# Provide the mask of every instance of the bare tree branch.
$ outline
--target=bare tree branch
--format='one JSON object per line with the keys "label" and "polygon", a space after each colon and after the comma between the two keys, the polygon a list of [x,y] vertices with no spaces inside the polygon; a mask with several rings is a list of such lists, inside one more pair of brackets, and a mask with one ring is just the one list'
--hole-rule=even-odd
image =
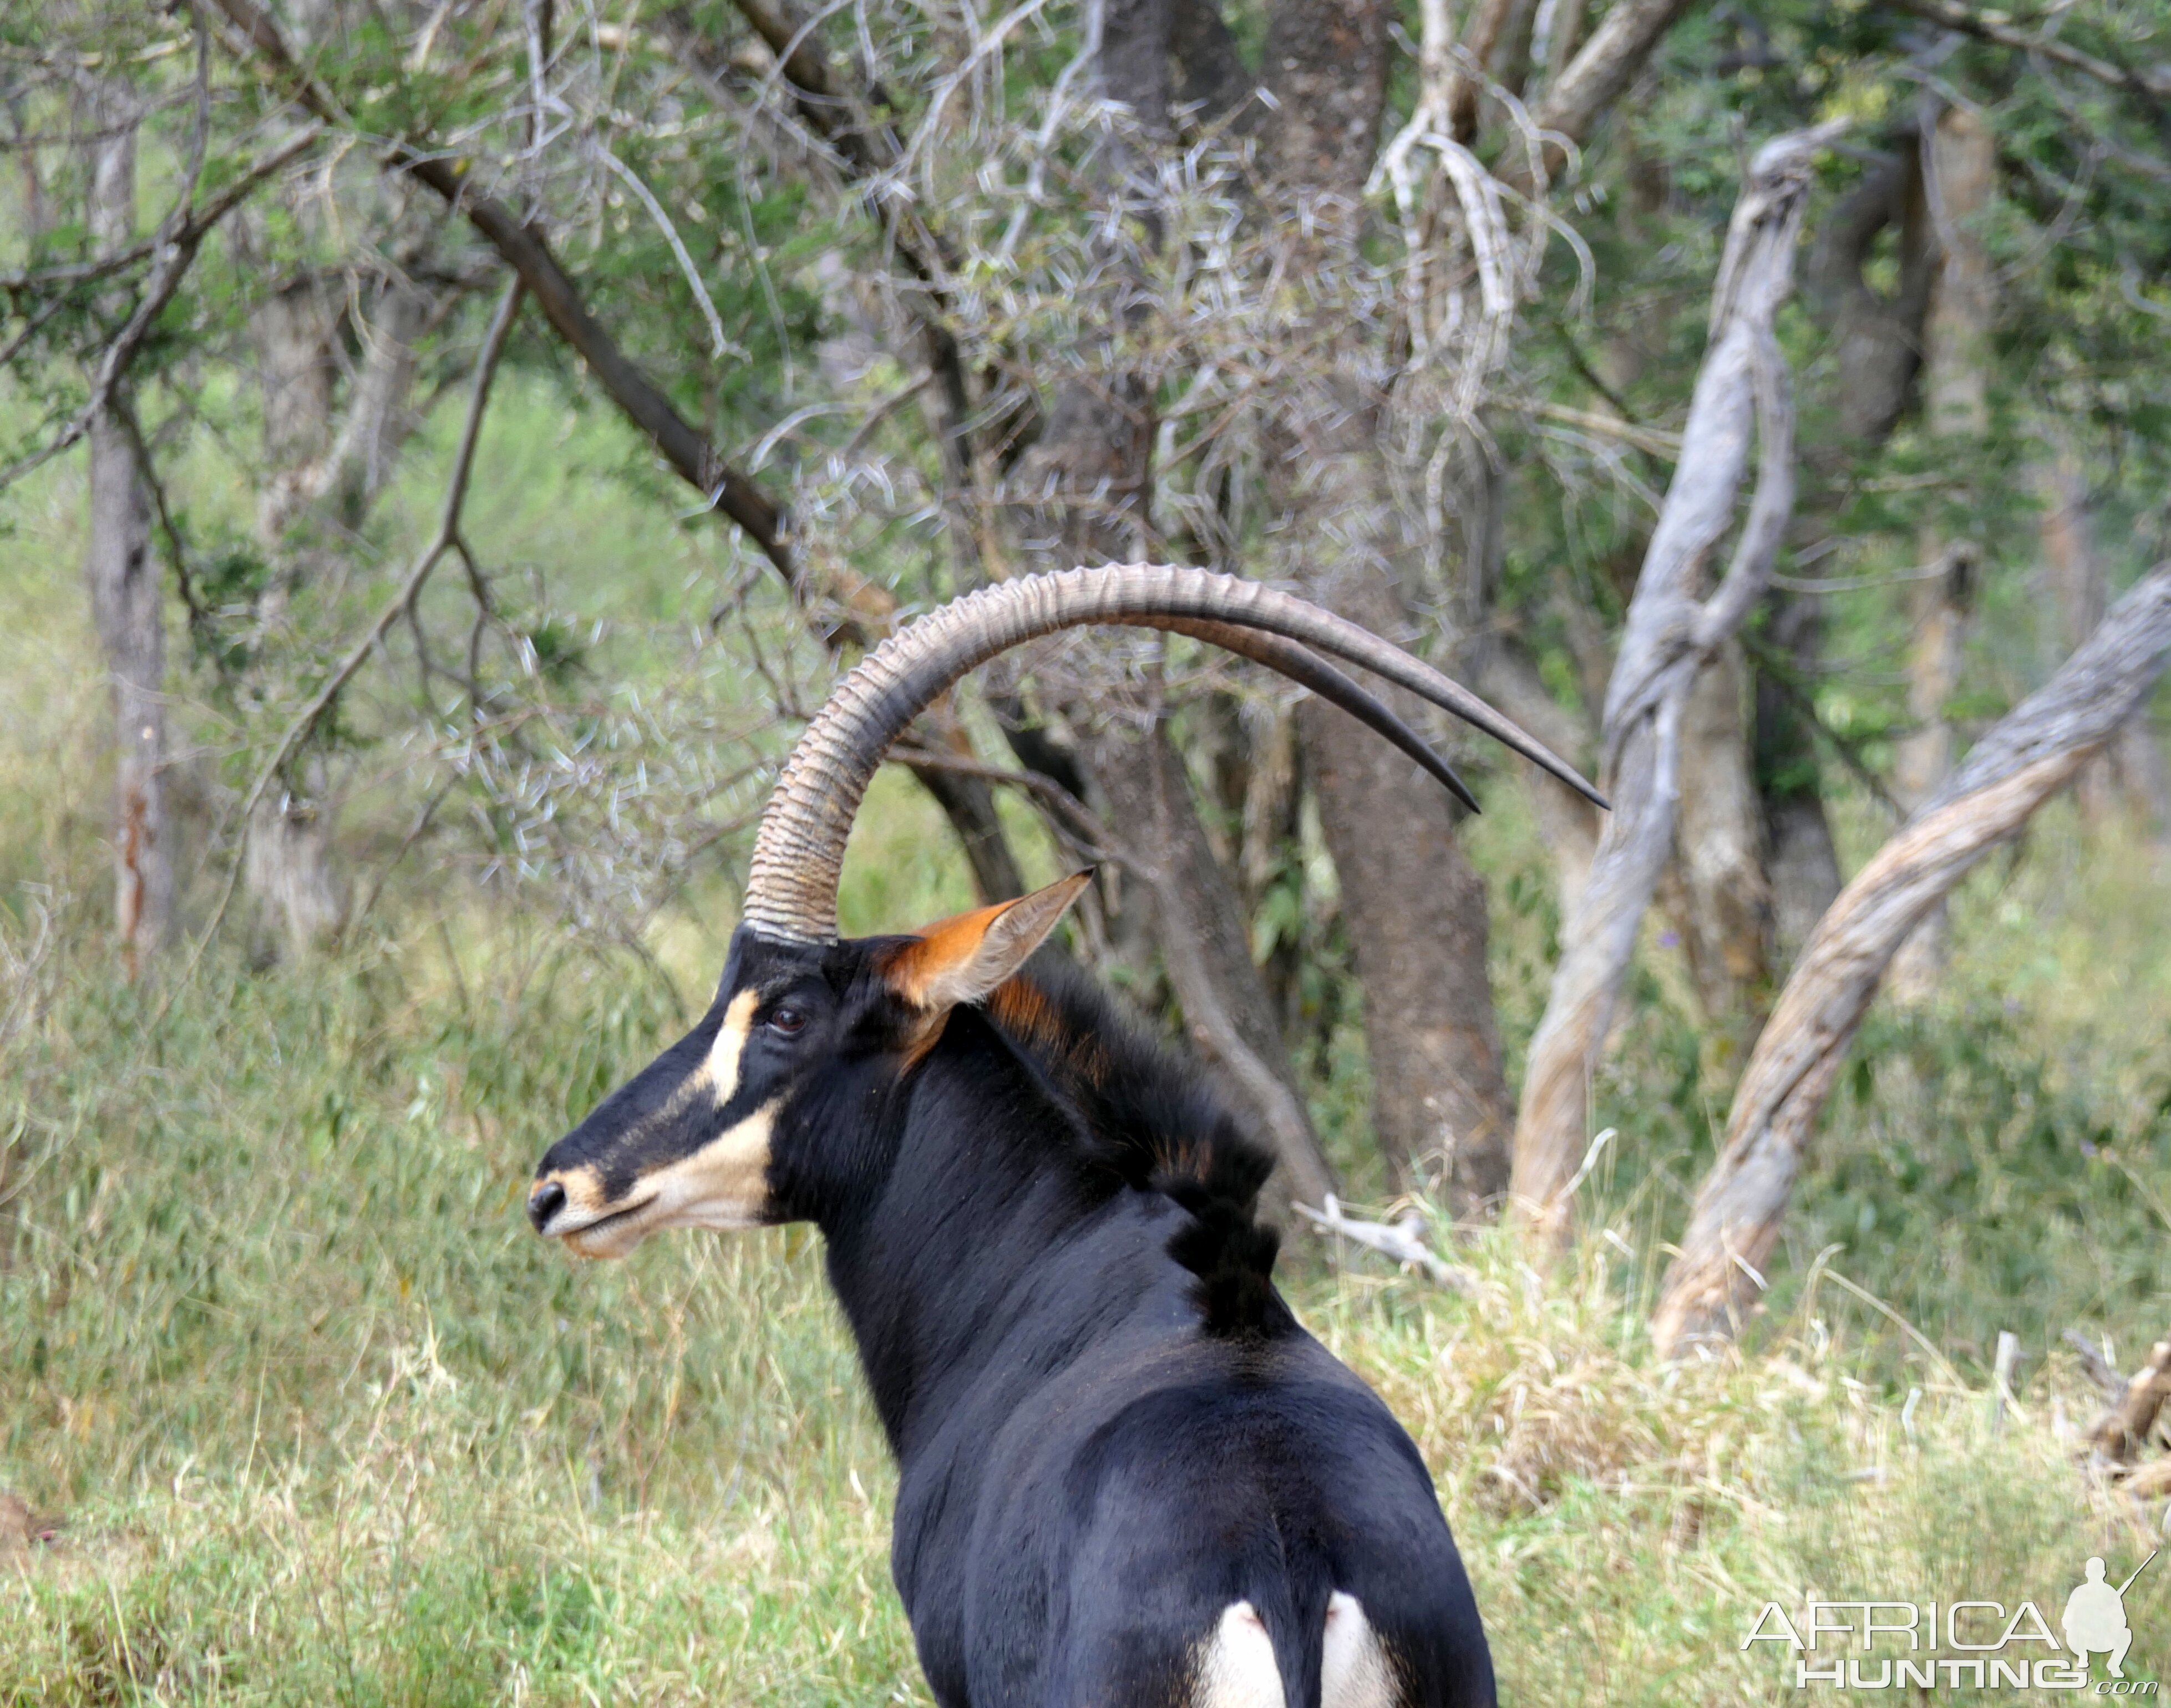
{"label": "bare tree branch", "polygon": [[1442,1260],[1426,1240],[1423,1219],[1413,1213],[1392,1224],[1348,1217],[1334,1195],[1327,1194],[1321,1210],[1300,1202],[1293,1207],[1324,1235],[1343,1238],[1386,1256],[1401,1265],[1417,1267],[1436,1284],[1467,1294],[1475,1294],[1479,1288],[1474,1271]]}
{"label": "bare tree branch", "polygon": [[1576,146],[1587,141],[1600,117],[1623,94],[1669,29],[1688,10],[1692,0],[1616,0],[1596,29],[1548,89],[1534,117],[1539,128]]}
{"label": "bare tree branch", "polygon": [[2171,67],[2157,67],[2139,72],[2088,53],[2059,40],[2016,28],[2003,14],[1979,13],[1953,0],[1886,0],[1894,8],[1977,39],[2017,50],[2079,72],[2105,84],[2134,94],[2160,115],[2166,98],[2171,98]]}
{"label": "bare tree branch", "polygon": [[1804,947],[1738,1086],[1718,1159],[1699,1190],[1690,1226],[1664,1279],[1652,1332],[1666,1353],[1730,1336],[1765,1285],[1762,1277],[1810,1137],[1846,1055],[1896,951],[1918,924],[1988,852],[2016,833],[2125,724],[2152,688],[2171,651],[2171,564],[2163,565],[2129,592],[2049,683],[2002,720],[1832,904]]}
{"label": "bare tree branch", "polygon": [[[494,377],[514,322],[524,286],[516,276],[502,294],[476,363],[467,415],[448,482],[437,531],[415,558],[398,587],[349,651],[291,721],[258,771],[241,806],[238,820],[246,829],[272,780],[318,725],[395,623],[413,611],[429,576],[448,552],[461,546],[461,517]],[[212,918],[200,938],[187,972],[191,973],[204,949],[220,929],[231,904],[244,862],[236,859],[230,867]],[[176,990],[188,982],[185,972]]]}

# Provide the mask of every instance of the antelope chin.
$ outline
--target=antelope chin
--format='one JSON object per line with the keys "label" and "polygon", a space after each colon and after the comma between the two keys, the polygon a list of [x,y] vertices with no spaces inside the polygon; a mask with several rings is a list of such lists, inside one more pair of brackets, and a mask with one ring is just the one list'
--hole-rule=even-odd
{"label": "antelope chin", "polygon": [[579,1257],[598,1260],[623,1257],[634,1250],[662,1220],[646,1214],[656,1207],[653,1198],[633,1205],[559,1236],[567,1250]]}
{"label": "antelope chin", "polygon": [[578,1256],[599,1258],[624,1256],[651,1233],[668,1227],[693,1227],[720,1231],[740,1231],[768,1225],[769,1200],[764,1176],[777,1105],[772,1102],[687,1157],[643,1177],[648,1195],[642,1200],[566,1234],[566,1245]]}

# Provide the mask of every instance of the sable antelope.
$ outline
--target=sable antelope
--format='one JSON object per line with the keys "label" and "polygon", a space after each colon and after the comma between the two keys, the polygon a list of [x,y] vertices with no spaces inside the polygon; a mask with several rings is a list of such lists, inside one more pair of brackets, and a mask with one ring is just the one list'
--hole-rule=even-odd
{"label": "sable antelope", "polygon": [[1081,978],[1032,956],[1091,875],[902,935],[839,941],[834,903],[846,840],[863,792],[893,740],[965,672],[1026,640],[1081,624],[1136,624],[1189,633],[1265,662],[1363,719],[1468,798],[1424,742],[1317,651],[1333,652],[1452,709],[1588,793],[1572,769],[1453,682],[1369,633],[1269,587],[1193,570],[1127,565],[1016,580],[964,597],[910,625],[859,664],[810,725],[783,773],[759,829],[745,908],[714,1003],[698,1024],[543,1157],[528,1206],[536,1229],[587,1256],[622,1256],[657,1229],[814,1222],[899,1470],[892,1566],[935,1697],[946,1708],[1421,1708],[1493,1702],[1492,1666],[1473,1596],[1419,1454],[1379,1398],[1299,1325],[1270,1281],[1278,1238],[1253,1213],[1271,1165],[1194,1076],[1130,1031]]}

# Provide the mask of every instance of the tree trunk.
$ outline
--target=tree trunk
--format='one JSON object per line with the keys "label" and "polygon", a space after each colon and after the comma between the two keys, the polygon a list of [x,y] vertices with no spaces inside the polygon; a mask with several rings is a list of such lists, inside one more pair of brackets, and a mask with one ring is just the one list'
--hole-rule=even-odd
{"label": "tree trunk", "polygon": [[[1925,416],[1932,438],[1946,442],[1952,466],[1966,467],[1968,445],[1986,436],[1994,283],[1990,258],[1980,229],[1995,189],[1995,142],[1982,116],[1953,107],[1942,113],[1926,140],[1927,195],[1940,250],[1926,328]],[[1944,709],[1956,687],[1979,571],[1979,550],[1970,541],[1946,539],[1934,525],[1922,531],[1921,558],[1942,571],[1916,583],[1911,610],[1915,634],[1909,660],[1909,709],[1912,731],[1897,745],[1895,774],[1895,795],[1911,811],[1933,793],[1951,769],[1954,737]],[[1932,908],[1898,957],[1890,981],[1896,999],[1922,1001],[1938,987],[1947,957],[1947,929],[1942,905]]]}
{"label": "tree trunk", "polygon": [[1691,689],[1684,711],[1681,736],[1681,800],[1675,836],[1675,861],[1682,881],[1682,943],[1707,1027],[1713,1037],[1733,1047],[1746,1047],[1769,1001],[1774,900],[1766,872],[1761,807],[1750,768],[1743,663],[1738,645],[1718,648]]}
{"label": "tree trunk", "polygon": [[1765,824],[1775,967],[1788,967],[1841,887],[1838,859],[1820,788],[1819,758],[1805,712],[1794,697],[1813,682],[1821,655],[1822,612],[1816,597],[1775,592],[1766,639],[1792,673],[1793,683],[1760,669],[1756,687],[1756,770]]}
{"label": "tree trunk", "polygon": [[[1858,185],[1831,208],[1820,227],[1807,263],[1807,292],[1812,308],[1829,328],[1833,378],[1827,403],[1837,430],[1828,442],[1804,447],[1802,460],[1813,489],[1803,499],[1795,543],[1798,561],[1816,561],[1830,544],[1830,508],[1848,469],[1883,447],[1903,414],[1918,369],[1938,249],[1927,207],[1921,139],[1911,126],[1900,133],[1900,147],[1871,166]],[[1771,617],[1764,635],[1774,661],[1755,674],[1755,765],[1765,825],[1776,966],[1788,967],[1842,885],[1821,787],[1821,756],[1804,698],[1813,694],[1821,671],[1824,611],[1820,597],[1774,589],[1766,597]],[[1894,234],[1898,277],[1890,296],[1873,287],[1867,271],[1875,245],[1888,230]]]}
{"label": "tree trunk", "polygon": [[[1150,938],[1191,1036],[1276,1153],[1280,1166],[1267,1199],[1275,1212],[1294,1197],[1315,1202],[1333,1185],[1262,979],[1252,960],[1244,913],[1198,812],[1187,773],[1161,721],[1145,730],[1077,704],[1064,709],[1075,727],[1093,729],[1086,762],[1144,891],[1151,926],[1125,881],[1105,892],[1120,906],[1109,935],[1137,949]],[[1079,372],[1057,383],[1042,436],[1019,463],[1016,479],[1038,501],[1038,550],[1056,567],[1139,556],[1151,501],[1154,402],[1144,382],[1087,351]],[[1103,13],[1098,70],[1105,98],[1127,106],[1147,139],[1165,135],[1168,116],[1171,18],[1166,0],[1108,0]],[[1112,310],[1119,324],[1134,311]]]}
{"label": "tree trunk", "polygon": [[270,931],[276,933],[288,959],[300,960],[337,934],[345,919],[345,896],[335,875],[330,854],[331,827],[330,809],[282,794],[275,800],[269,792],[252,813],[247,833],[244,879]]}
{"label": "tree trunk", "polygon": [[1268,22],[1264,77],[1276,103],[1266,142],[1274,176],[1291,192],[1331,197],[1341,208],[1321,217],[1348,228],[1373,162],[1386,99],[1391,11],[1382,0],[1277,0]]}
{"label": "tree trunk", "polygon": [[[1496,1206],[1506,1186],[1510,1106],[1502,1072],[1487,957],[1488,924],[1484,886],[1457,844],[1451,801],[1406,760],[1330,708],[1305,704],[1298,720],[1363,991],[1375,1138],[1398,1185],[1439,1185],[1457,1216],[1476,1216]],[[1277,427],[1292,446],[1277,505],[1286,519],[1274,542],[1285,573],[1306,581],[1321,602],[1377,633],[1406,640],[1412,628],[1397,576],[1418,553],[1386,477],[1380,402],[1349,377],[1363,362],[1347,333],[1324,361],[1335,376],[1299,388],[1298,402]],[[1376,0],[1305,0],[1277,7],[1269,27],[1266,73],[1278,104],[1267,140],[1278,185],[1314,210],[1310,238],[1293,244],[1292,276],[1330,276],[1358,240],[1358,213],[1385,104],[1390,11]],[[1423,729],[1431,716],[1407,695],[1384,695],[1405,719]]]}
{"label": "tree trunk", "polygon": [[1317,1206],[1335,1186],[1290,1068],[1274,1008],[1250,956],[1248,934],[1231,885],[1214,855],[1198,816],[1184,765],[1161,720],[1144,733],[1111,722],[1095,737],[1090,761],[1101,794],[1151,899],[1161,958],[1190,1038],[1209,1063],[1219,1069],[1238,1104],[1250,1111],[1281,1165],[1268,1191],[1268,1204],[1276,1212],[1292,1199]]}
{"label": "tree trunk", "polygon": [[252,321],[258,345],[260,387],[263,395],[265,450],[268,460],[281,467],[303,464],[322,456],[329,442],[333,395],[334,368],[330,345],[337,315],[336,304],[328,299],[324,281],[312,273],[305,273],[273,291],[258,305]]}
{"label": "tree trunk", "polygon": [[[132,977],[142,973],[165,943],[172,925],[174,884],[164,784],[163,607],[162,586],[148,543],[152,516],[133,435],[113,407],[94,417],[88,429],[89,507],[85,576],[111,693],[115,753],[115,932]],[[92,105],[88,224],[94,247],[101,253],[126,249],[135,238],[136,112],[131,94],[115,85],[101,85]],[[125,391],[115,399],[119,409],[128,406]]]}
{"label": "tree trunk", "polygon": [[[1735,631],[1761,592],[1791,511],[1793,488],[1792,403],[1773,322],[1791,285],[1793,253],[1815,153],[1827,138],[1823,128],[1777,138],[1759,152],[1734,217],[1714,292],[1710,341],[1697,382],[1676,471],[1644,559],[1607,695],[1602,745],[1613,808],[1600,838],[1584,900],[1568,929],[1545,1015],[1533,1041],[1519,1112],[1511,1189],[1515,1209],[1547,1245],[1564,1243],[1572,1229],[1571,1189],[1589,1137],[1589,1082],[1602,1052],[1643,915],[1675,842],[1681,777],[1681,731],[1696,677]],[[1759,455],[1755,494],[1723,581],[1700,603],[1697,582],[1728,532],[1748,464],[1753,425]]]}
{"label": "tree trunk", "polygon": [[1298,715],[1321,806],[1321,826],[1342,885],[1343,913],[1364,994],[1375,1138],[1396,1184],[1439,1189],[1458,1218],[1493,1214],[1506,1186],[1512,1116],[1486,970],[1489,927],[1486,887],[1456,842],[1449,798],[1406,758],[1337,710],[1308,700]]}
{"label": "tree trunk", "polygon": [[359,527],[374,498],[390,479],[400,450],[415,425],[407,408],[418,363],[416,347],[434,307],[430,292],[405,281],[393,279],[383,286],[362,331],[362,358],[340,428],[325,456],[326,468],[319,485],[319,495],[346,527]]}
{"label": "tree trunk", "polygon": [[[1835,373],[1831,402],[1837,420],[1836,442],[1804,452],[1804,461],[1820,470],[1882,447],[1903,412],[1919,367],[1939,256],[1928,203],[1924,153],[1918,133],[1911,127],[1900,133],[1895,151],[1873,163],[1855,190],[1836,204],[1820,227],[1809,260],[1806,281],[1812,308],[1830,326]],[[1888,297],[1873,287],[1867,272],[1877,241],[1888,230],[1895,235],[1895,287]]]}
{"label": "tree trunk", "polygon": [[[1364,1000],[1375,1139],[1398,1186],[1439,1186],[1457,1217],[1473,1218],[1495,1211],[1507,1183],[1512,1106],[1503,1074],[1488,966],[1489,921],[1485,886],[1458,844],[1452,800],[1405,757],[1333,708],[1307,700],[1298,713],[1326,841],[1335,864]],[[1366,573],[1352,565],[1327,598],[1332,609],[1378,634],[1402,640],[1409,627],[1383,565]],[[1406,720],[1422,728],[1425,715],[1412,697],[1396,693],[1389,701]]]}
{"label": "tree trunk", "polygon": [[[276,549],[298,512],[319,495],[331,436],[334,370],[330,345],[339,313],[322,280],[307,272],[271,292],[253,316],[262,395],[264,453],[269,476],[259,504],[257,531],[267,547]],[[257,950],[269,959],[279,950],[298,960],[336,932],[344,918],[342,891],[331,867],[332,812],[314,790],[295,786],[299,776],[323,767],[303,759],[290,785],[260,801],[245,827],[244,883],[255,908]],[[301,571],[293,554],[282,554],[285,561],[265,596],[260,620],[276,623]]]}
{"label": "tree trunk", "polygon": [[[1598,839],[1600,821],[1597,808],[1581,795],[1563,787],[1527,760],[1515,762],[1541,839],[1554,863],[1557,903],[1563,927],[1581,905]],[[1490,648],[1481,683],[1486,699],[1557,753],[1579,765],[1586,763],[1593,735],[1586,723],[1559,705],[1547,689],[1534,663],[1514,642],[1503,640]]]}
{"label": "tree trunk", "polygon": [[1818,927],[1788,983],[1738,1087],[1718,1159],[1699,1190],[1689,1228],[1664,1280],[1652,1331],[1661,1352],[1670,1357],[1702,1341],[1730,1337],[1766,1284],[1768,1266],[1806,1147],[1853,1037],[1900,946],[1925,917],[1988,852],[2010,838],[2115,736],[2149,694],[2171,649],[2171,564],[2163,565],[2131,592],[2050,682],[2001,721],[1847,888]]}
{"label": "tree trunk", "polygon": [[[1194,1042],[1219,1067],[1281,1162],[1272,1202],[1315,1202],[1334,1186],[1261,976],[1251,960],[1251,942],[1230,876],[1215,857],[1180,759],[1161,722],[1146,732],[1112,718],[1094,731],[1085,762],[1121,843],[1136,861],[1145,897],[1136,897],[1128,881],[1109,888],[1109,937],[1121,954],[1156,950]],[[1144,398],[1115,386],[1079,380],[1063,385],[1022,471],[1050,507],[1059,566],[1128,558],[1148,498],[1154,429]],[[1096,707],[1069,705],[1067,718],[1080,730],[1096,724]]]}
{"label": "tree trunk", "polygon": [[[2061,433],[2038,473],[2044,503],[2040,538],[2058,618],[2059,638],[2067,650],[2077,647],[2101,620],[2107,597],[2106,568],[2094,538],[2087,476],[2072,442]],[[2161,845],[2171,841],[2171,787],[2144,709],[2115,736],[2104,755],[2088,764],[2075,787],[2083,816],[2100,822],[2123,804],[2145,836]]]}

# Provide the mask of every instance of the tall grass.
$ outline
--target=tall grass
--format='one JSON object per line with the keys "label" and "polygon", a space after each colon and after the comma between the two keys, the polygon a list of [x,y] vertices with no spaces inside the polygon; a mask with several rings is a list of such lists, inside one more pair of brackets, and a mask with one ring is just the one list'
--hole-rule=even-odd
{"label": "tall grass", "polygon": [[[156,1031],[86,931],[67,930],[32,975],[36,1012],[7,1045],[0,1132],[13,1135],[0,1316],[0,1477],[59,1528],[0,1577],[0,1700],[410,1703],[658,1701],[805,1704],[923,1700],[883,1561],[891,1471],[807,1233],[660,1239],[619,1266],[571,1266],[525,1231],[518,1199],[537,1150],[683,1020],[683,1000],[619,960],[471,937],[463,993],[423,941],[271,974],[218,962]],[[1504,1243],[1477,1242],[1474,1297],[1299,1252],[1289,1280],[1300,1314],[1384,1393],[1420,1441],[1466,1553],[1512,1700],[1673,1704],[1790,1697],[1774,1657],[1737,1645],[1760,1604],[1809,1593],[2060,1599],[2091,1550],[2138,1560],[2152,1520],[2085,1481],[2052,1424],[2085,1406],[2058,1361],[2039,1362],[2002,1434],[1968,1376],[1892,1347],[1878,1316],[1831,1282],[1766,1326],[1753,1354],[1666,1371],[1651,1362],[1635,1314],[1659,1255],[1616,1232],[1564,1275],[1541,1279]],[[2146,1668],[2171,1630],[2171,1595],[2146,1579],[2131,1604]],[[1902,1423],[1903,1395],[1863,1373],[1883,1357],[1925,1390]]]}

